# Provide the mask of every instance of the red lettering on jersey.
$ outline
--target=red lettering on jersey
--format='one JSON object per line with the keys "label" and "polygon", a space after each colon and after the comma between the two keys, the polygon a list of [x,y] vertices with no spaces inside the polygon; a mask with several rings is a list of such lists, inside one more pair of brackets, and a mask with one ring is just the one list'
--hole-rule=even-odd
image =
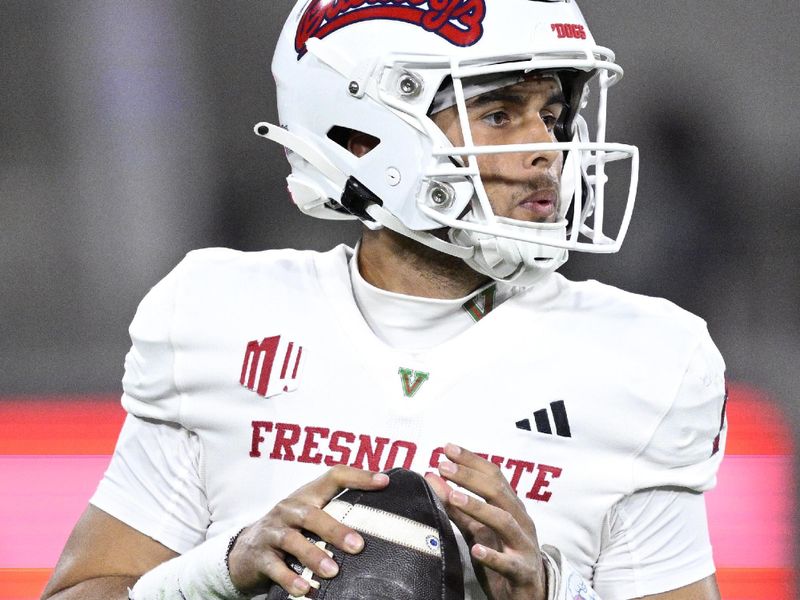
{"label": "red lettering on jersey", "polygon": [[586,31],[583,25],[579,24],[563,23],[555,23],[551,25],[551,30],[554,31],[559,39],[564,39],[564,38],[585,40],[587,38]]}
{"label": "red lettering on jersey", "polygon": [[552,480],[561,476],[562,468],[539,464],[535,481],[530,491],[526,494],[526,498],[532,499],[537,501],[548,502],[552,496],[552,492],[548,491],[542,491],[544,488],[549,487]]}
{"label": "red lettering on jersey", "polygon": [[475,44],[483,35],[483,22],[486,12],[486,0],[312,0],[300,18],[295,38],[295,49],[300,59],[306,52],[305,43],[311,38],[321,39],[342,28],[355,23],[376,19],[398,21],[417,26],[438,35],[456,46],[465,47]]}
{"label": "red lettering on jersey", "polygon": [[320,464],[323,458],[322,454],[318,452],[311,456],[311,451],[318,449],[318,444],[315,440],[315,436],[320,436],[326,439],[331,431],[327,428],[309,426],[304,428],[306,436],[304,442],[302,454],[297,458],[298,462]]}
{"label": "red lettering on jersey", "polygon": [[277,423],[275,426],[275,439],[273,449],[269,456],[272,459],[281,459],[287,461],[292,461],[296,460],[292,446],[298,442],[301,434],[301,429],[299,425],[283,423]]}
{"label": "red lettering on jersey", "polygon": [[[388,438],[378,437],[375,438],[375,447],[372,446],[372,440],[371,436],[363,434],[359,436],[360,443],[354,461],[349,465],[355,467],[372,471],[380,471],[380,460],[386,444],[390,441]],[[364,463],[365,456],[367,460],[366,467]]]}
{"label": "red lettering on jersey", "polygon": [[347,464],[349,461],[351,453],[351,449],[347,446],[343,446],[338,442],[342,439],[345,440],[348,444],[352,444],[355,440],[355,434],[349,432],[339,431],[335,431],[331,436],[329,444],[329,448],[331,451],[339,453],[339,458],[335,458],[330,455],[326,456],[325,463],[328,466],[333,466],[339,464]]}
{"label": "red lettering on jersey", "polygon": [[517,492],[519,482],[523,472],[531,473],[534,467],[534,463],[520,460],[509,459],[504,466],[513,470],[509,483],[516,494]]}
{"label": "red lettering on jersey", "polygon": [[[266,440],[266,433],[273,433],[272,450],[268,458],[275,460],[294,461],[331,467],[340,464],[349,464],[354,467],[376,471],[389,469],[399,466],[408,469],[412,467],[418,448],[414,442],[336,430],[331,433],[330,428],[253,420],[251,424],[251,457],[258,458],[262,456],[261,449]],[[529,485],[522,478],[534,480],[524,498],[540,502],[550,502],[553,492],[549,490],[551,483],[562,475],[562,468],[528,461],[483,453],[475,453],[501,468],[515,494],[520,494],[520,485]],[[435,472],[441,460],[446,459],[443,446],[432,449],[428,464]]]}
{"label": "red lettering on jersey", "polygon": [[272,422],[260,421],[252,421],[252,436],[250,456],[251,457],[257,458],[261,456],[260,448],[260,444],[265,441],[261,431],[271,432],[273,427]]}
{"label": "red lettering on jersey", "polygon": [[386,470],[393,468],[400,449],[405,449],[405,457],[401,466],[405,469],[410,469],[417,449],[416,444],[400,440],[397,440],[391,445],[388,457],[384,466],[383,469]]}
{"label": "red lettering on jersey", "polygon": [[437,469],[439,464],[444,456],[444,447],[437,447],[432,451],[431,456],[429,462],[429,466],[433,468],[433,469]]}

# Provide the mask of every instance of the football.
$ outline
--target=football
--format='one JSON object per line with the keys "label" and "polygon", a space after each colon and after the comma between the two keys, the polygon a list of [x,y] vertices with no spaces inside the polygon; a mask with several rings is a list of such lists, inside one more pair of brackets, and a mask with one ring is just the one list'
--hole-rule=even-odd
{"label": "football", "polygon": [[[296,572],[308,580],[312,587],[304,598],[322,600],[463,600],[464,594],[462,566],[455,535],[447,515],[438,498],[421,475],[411,471],[397,468],[387,471],[390,481],[386,487],[378,491],[345,490],[331,501],[324,510],[362,535],[366,544],[360,553],[352,555],[319,541],[317,537],[309,535],[309,540],[327,551],[339,566],[339,573],[331,579],[318,578],[290,555],[286,563]],[[273,585],[266,600],[289,600],[293,598],[281,586]]]}

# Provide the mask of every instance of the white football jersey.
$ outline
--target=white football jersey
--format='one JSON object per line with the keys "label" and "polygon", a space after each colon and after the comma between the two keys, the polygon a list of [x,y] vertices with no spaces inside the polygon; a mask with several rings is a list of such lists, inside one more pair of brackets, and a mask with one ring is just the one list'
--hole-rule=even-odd
{"label": "white football jersey", "polygon": [[[449,340],[423,351],[400,351],[385,344],[370,329],[355,303],[347,266],[352,251],[342,246],[326,253],[287,250],[249,253],[212,249],[193,252],[145,297],[129,330],[134,344],[126,360],[123,404],[130,414],[111,467],[92,503],[181,553],[213,535],[239,528],[260,518],[281,499],[338,463],[378,470],[401,466],[424,473],[435,470],[447,441],[482,454],[500,467],[535,521],[540,543],[558,546],[604,598],[629,598],[686,585],[713,572],[700,493],[712,487],[724,448],[724,365],[701,320],[663,300],[634,295],[596,282],[572,283],[556,273],[491,310],[476,304],[476,323]],[[670,552],[643,548],[641,560],[628,551],[637,530],[645,532],[652,489],[661,489],[659,515],[686,521],[682,526],[689,537],[701,522],[697,553],[691,554],[693,542]],[[468,598],[484,597],[470,575]],[[669,573],[660,562],[685,561]]]}

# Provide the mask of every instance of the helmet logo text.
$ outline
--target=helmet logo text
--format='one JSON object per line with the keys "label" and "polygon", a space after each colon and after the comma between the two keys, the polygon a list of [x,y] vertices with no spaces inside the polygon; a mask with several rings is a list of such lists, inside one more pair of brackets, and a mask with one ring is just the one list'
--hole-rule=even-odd
{"label": "helmet logo text", "polygon": [[312,0],[300,19],[295,39],[295,48],[300,59],[306,52],[305,44],[308,39],[315,38],[321,39],[346,26],[359,22],[378,19],[398,21],[414,25],[438,35],[456,46],[465,47],[475,44],[483,35],[483,22],[486,11],[486,0]]}
{"label": "helmet logo text", "polygon": [[551,30],[556,33],[559,39],[569,38],[572,39],[586,39],[587,37],[584,26],[579,24],[561,23],[551,24]]}

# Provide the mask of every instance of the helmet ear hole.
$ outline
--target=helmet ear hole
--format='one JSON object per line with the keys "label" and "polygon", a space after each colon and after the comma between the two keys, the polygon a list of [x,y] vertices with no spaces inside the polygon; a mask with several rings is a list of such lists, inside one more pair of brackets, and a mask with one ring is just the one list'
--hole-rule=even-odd
{"label": "helmet ear hole", "polygon": [[364,156],[370,152],[381,143],[380,139],[372,135],[365,132],[337,125],[332,127],[327,133],[327,137],[346,150],[360,158]]}

